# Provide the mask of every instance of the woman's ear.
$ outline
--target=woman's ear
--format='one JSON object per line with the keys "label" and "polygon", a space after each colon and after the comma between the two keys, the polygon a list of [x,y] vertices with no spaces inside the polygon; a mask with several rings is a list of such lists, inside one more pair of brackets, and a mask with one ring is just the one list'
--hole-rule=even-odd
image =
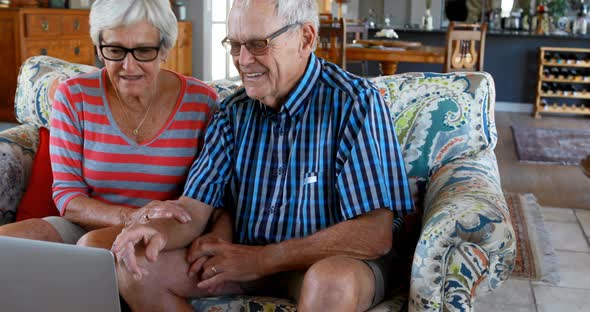
{"label": "woman's ear", "polygon": [[167,61],[169,54],[169,50],[167,49],[161,49],[159,54],[159,58],[161,63],[165,63]]}
{"label": "woman's ear", "polygon": [[96,54],[98,58],[102,64],[105,64],[105,61],[100,50],[100,47],[99,46],[95,46],[96,52]]}

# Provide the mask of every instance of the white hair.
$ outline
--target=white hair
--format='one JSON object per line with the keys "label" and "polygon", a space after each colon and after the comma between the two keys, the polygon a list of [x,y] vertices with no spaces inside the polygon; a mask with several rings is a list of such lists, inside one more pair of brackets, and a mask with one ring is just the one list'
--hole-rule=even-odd
{"label": "white hair", "polygon": [[99,38],[102,31],[117,27],[131,25],[145,20],[159,30],[160,34],[160,40],[164,49],[170,49],[175,45],[178,33],[178,29],[177,20],[171,8],[169,0],[98,0],[93,3],[90,13],[90,34],[94,45],[100,46]]}
{"label": "white hair", "polygon": [[[319,13],[317,4],[317,0],[266,0],[275,5],[275,11],[278,16],[285,18],[287,24],[304,23],[312,23],[316,30],[319,28]],[[251,4],[252,0],[241,0],[242,5],[247,8]],[[234,2],[240,2],[239,0]]]}

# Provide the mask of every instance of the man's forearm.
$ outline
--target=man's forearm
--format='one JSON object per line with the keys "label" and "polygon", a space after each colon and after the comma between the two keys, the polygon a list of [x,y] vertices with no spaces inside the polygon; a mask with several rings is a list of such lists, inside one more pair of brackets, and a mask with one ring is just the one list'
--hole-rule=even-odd
{"label": "man's forearm", "polygon": [[205,229],[209,219],[213,210],[213,207],[187,197],[182,197],[177,200],[177,203],[187,211],[191,217],[191,221],[184,223],[180,223],[174,219],[152,219],[149,224],[167,237],[167,242],[165,250],[172,250],[188,246],[194,238],[202,234]]}
{"label": "man's forearm", "polygon": [[215,209],[212,213],[209,221],[209,225],[208,232],[213,234],[218,237],[223,239],[231,243],[233,239],[233,227],[232,218],[230,214],[226,210],[222,209]]}
{"label": "man's forearm", "polygon": [[390,250],[392,243],[392,227],[393,213],[386,209],[379,209],[348,221],[342,222],[304,238],[288,240],[280,243],[265,246],[262,255],[262,265],[266,275],[288,270],[305,269],[322,259],[334,256],[346,256],[358,259],[375,259],[386,254]]}

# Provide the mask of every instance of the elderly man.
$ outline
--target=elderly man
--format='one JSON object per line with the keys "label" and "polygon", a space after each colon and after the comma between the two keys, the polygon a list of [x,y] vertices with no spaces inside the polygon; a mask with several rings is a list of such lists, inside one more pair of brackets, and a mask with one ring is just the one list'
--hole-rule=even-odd
{"label": "elderly man", "polygon": [[[383,299],[389,268],[386,262],[391,249],[393,224],[413,208],[405,171],[390,115],[378,91],[372,84],[316,57],[312,52],[317,38],[318,16],[316,0],[235,0],[229,16],[227,37],[223,41],[241,75],[244,88],[227,98],[210,122],[202,152],[190,171],[183,196],[177,201],[166,203],[180,206],[191,215],[191,221],[182,224],[171,219],[161,219],[127,227],[116,240],[113,249],[118,259],[121,293],[134,310],[191,310],[184,298],[221,294],[262,294],[295,298],[300,311],[364,311]],[[227,214],[217,213],[224,205],[234,218],[233,227]],[[214,229],[201,238],[212,212],[216,212],[208,223]]]}

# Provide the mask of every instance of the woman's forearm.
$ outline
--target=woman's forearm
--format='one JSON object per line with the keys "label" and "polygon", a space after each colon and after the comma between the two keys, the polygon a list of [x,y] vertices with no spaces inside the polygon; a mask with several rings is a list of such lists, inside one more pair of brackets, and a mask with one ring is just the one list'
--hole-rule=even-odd
{"label": "woman's forearm", "polygon": [[72,199],[67,205],[64,216],[68,220],[77,224],[89,230],[98,229],[113,226],[124,226],[130,215],[135,209],[123,206],[106,204],[98,200],[82,196]]}

